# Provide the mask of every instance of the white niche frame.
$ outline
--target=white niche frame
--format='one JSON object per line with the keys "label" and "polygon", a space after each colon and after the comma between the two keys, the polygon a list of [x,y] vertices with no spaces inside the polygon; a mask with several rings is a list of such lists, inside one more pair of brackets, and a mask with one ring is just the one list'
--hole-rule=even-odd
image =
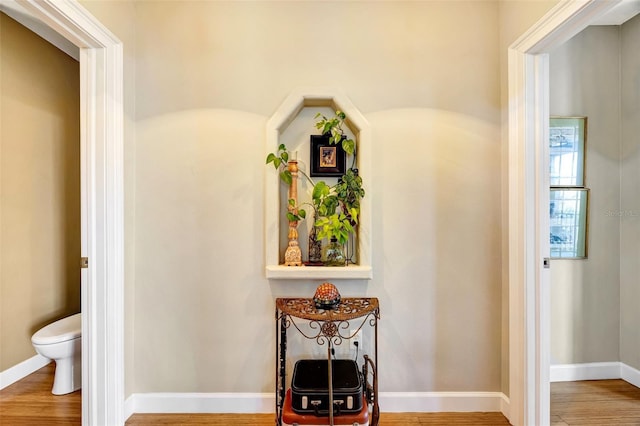
{"label": "white niche frame", "polygon": [[266,127],[266,146],[265,155],[276,150],[280,143],[280,136],[305,107],[329,107],[336,111],[343,111],[347,117],[346,124],[355,136],[358,149],[357,165],[367,195],[361,200],[361,211],[358,228],[358,264],[341,267],[309,266],[286,266],[279,264],[279,254],[280,216],[283,212],[284,206],[279,205],[281,183],[278,174],[271,168],[265,166],[265,269],[267,279],[372,279],[371,252],[370,246],[371,238],[371,193],[371,140],[369,123],[348,98],[337,89],[299,89],[290,94],[269,120]]}

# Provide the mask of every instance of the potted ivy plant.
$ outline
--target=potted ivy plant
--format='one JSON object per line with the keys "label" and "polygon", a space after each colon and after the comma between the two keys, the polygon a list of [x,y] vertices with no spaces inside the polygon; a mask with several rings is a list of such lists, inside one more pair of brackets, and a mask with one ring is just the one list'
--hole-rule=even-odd
{"label": "potted ivy plant", "polygon": [[[347,137],[343,128],[346,117],[346,113],[337,110],[333,117],[327,117],[318,112],[315,117],[317,121],[315,127],[325,135],[329,135],[329,144],[336,144],[340,143],[345,152],[353,157],[352,164],[333,186],[328,185],[325,181],[314,182],[305,172],[298,170],[312,185],[312,203],[302,203],[308,205],[314,210],[314,221],[311,234],[313,239],[321,240],[326,238],[329,242],[325,248],[325,264],[332,266],[344,266],[349,260],[345,258],[343,248],[355,230],[359,220],[360,208],[360,201],[365,195],[362,179],[359,175],[356,166],[356,144],[354,140]],[[292,181],[292,176],[286,166],[289,160],[289,153],[285,144],[280,144],[276,153],[269,153],[266,159],[266,164],[272,164],[279,171],[279,175],[282,181],[289,185]],[[306,211],[295,204],[295,200],[291,199],[288,203],[297,214],[287,211],[287,219],[291,222],[298,222],[306,218]]]}
{"label": "potted ivy plant", "polygon": [[[328,117],[320,113],[316,114],[316,128],[321,131],[323,135],[329,135],[329,144],[341,144],[345,152],[352,157],[352,165],[338,180],[337,184],[330,187],[324,182],[318,182],[314,187],[312,197],[317,208],[318,217],[314,224],[318,229],[318,238],[325,238],[329,239],[327,262],[336,265],[341,263],[339,248],[336,243],[343,248],[352,234],[353,234],[358,223],[360,211],[360,201],[365,195],[362,179],[359,175],[356,166],[356,160],[357,154],[355,141],[347,137],[344,130],[344,123],[346,119],[346,114],[338,110],[333,117]],[[329,254],[336,258],[331,260]]]}

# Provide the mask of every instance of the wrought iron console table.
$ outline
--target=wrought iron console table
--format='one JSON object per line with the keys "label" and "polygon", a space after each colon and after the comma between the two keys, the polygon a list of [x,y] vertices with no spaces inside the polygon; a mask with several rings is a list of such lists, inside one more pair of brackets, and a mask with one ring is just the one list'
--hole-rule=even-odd
{"label": "wrought iron console table", "polygon": [[[370,426],[378,426],[379,418],[377,371],[378,355],[378,339],[377,324],[380,317],[378,298],[345,298],[334,308],[329,310],[317,309],[312,298],[277,298],[275,315],[276,321],[276,424],[282,426],[282,414],[286,391],[286,370],[287,330],[292,326],[298,330],[306,339],[315,340],[318,345],[327,345],[329,396],[329,401],[333,401],[331,361],[332,349],[334,345],[340,345],[344,340],[351,339],[367,324],[373,328],[374,334],[374,348],[373,361],[368,355],[364,355],[364,363],[363,367],[367,401],[371,408]],[[333,410],[329,409],[329,425],[334,426],[334,417]],[[309,330],[302,330],[299,324],[303,321],[307,323]],[[372,383],[368,384],[368,371],[372,372]]]}

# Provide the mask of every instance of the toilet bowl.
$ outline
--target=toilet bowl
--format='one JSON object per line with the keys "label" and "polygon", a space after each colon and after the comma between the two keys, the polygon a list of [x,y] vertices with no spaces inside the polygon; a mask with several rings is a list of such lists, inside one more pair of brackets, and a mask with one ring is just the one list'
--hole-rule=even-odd
{"label": "toilet bowl", "polygon": [[33,335],[31,340],[36,352],[45,357],[54,360],[56,364],[52,394],[59,395],[70,393],[80,389],[81,385],[81,314],[79,313],[54,322],[42,328]]}

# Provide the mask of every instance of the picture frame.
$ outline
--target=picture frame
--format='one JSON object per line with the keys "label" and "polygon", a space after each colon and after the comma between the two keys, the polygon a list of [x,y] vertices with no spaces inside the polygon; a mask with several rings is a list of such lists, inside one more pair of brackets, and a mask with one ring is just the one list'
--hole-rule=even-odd
{"label": "picture frame", "polygon": [[563,188],[550,188],[550,221],[549,225],[550,233],[550,258],[555,259],[586,259],[588,255],[588,240],[589,188],[580,188],[567,187]]}
{"label": "picture frame", "polygon": [[549,150],[550,166],[549,173],[551,187],[585,187],[585,159],[587,131],[587,117],[567,117],[551,116],[549,124]]}
{"label": "picture frame", "polygon": [[315,177],[339,177],[345,174],[346,168],[346,154],[341,143],[333,144],[329,144],[330,135],[311,135],[310,138],[310,176]]}

